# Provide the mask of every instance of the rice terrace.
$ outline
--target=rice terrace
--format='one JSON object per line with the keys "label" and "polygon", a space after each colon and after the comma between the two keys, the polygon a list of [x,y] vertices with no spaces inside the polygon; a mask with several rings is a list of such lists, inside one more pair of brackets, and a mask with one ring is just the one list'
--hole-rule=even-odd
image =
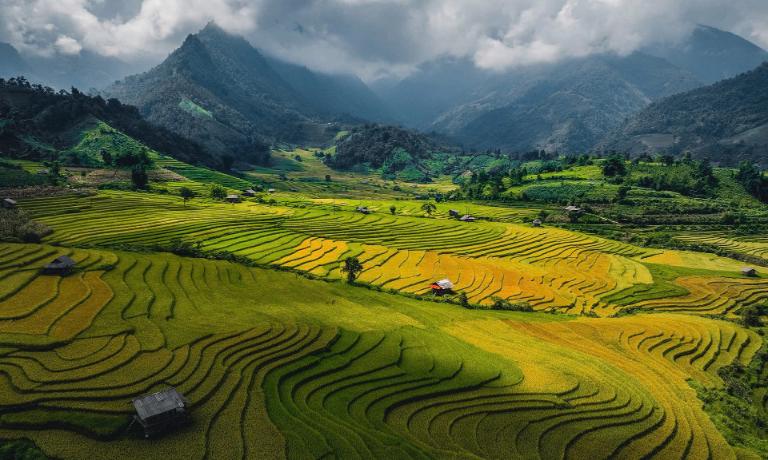
{"label": "rice terrace", "polygon": [[[0,34],[0,459],[592,459],[768,459],[768,145],[763,137],[768,120],[768,52],[733,34],[693,23],[686,37],[659,44],[651,40],[629,53],[602,48],[549,61],[489,68],[488,54],[438,56],[386,77],[321,71],[297,57],[282,61],[279,49],[257,50],[258,27],[250,32],[221,16],[234,7],[226,1],[192,29],[180,46],[151,25],[156,42],[136,40],[144,61],[100,48],[83,36],[59,36],[49,53],[29,54],[33,43]],[[90,4],[82,7],[100,25],[139,27],[144,12],[120,26],[130,8],[107,18]],[[298,24],[290,34],[319,34],[331,24]],[[525,46],[512,27],[498,46]],[[579,15],[578,2],[561,1],[563,10]],[[63,28],[51,12],[49,31]],[[363,68],[382,71],[372,57]],[[724,56],[712,76],[713,55]]]}

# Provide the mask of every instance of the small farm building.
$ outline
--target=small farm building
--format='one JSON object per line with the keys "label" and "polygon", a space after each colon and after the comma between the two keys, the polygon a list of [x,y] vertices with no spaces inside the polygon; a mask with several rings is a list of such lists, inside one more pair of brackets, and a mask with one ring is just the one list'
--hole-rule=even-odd
{"label": "small farm building", "polygon": [[233,203],[237,203],[241,201],[240,196],[235,194],[229,194],[231,195],[227,195],[226,200],[228,202]]}
{"label": "small farm building", "polygon": [[368,207],[364,206],[358,206],[356,209],[356,211],[364,214],[369,214],[372,212]]}
{"label": "small farm building", "polygon": [[458,218],[459,218],[460,214],[461,213],[457,210],[451,209],[449,210],[449,214],[451,217]]}
{"label": "small farm building", "polygon": [[75,266],[75,261],[68,256],[64,255],[58,257],[48,264],[44,266],[43,271],[44,274],[53,275],[67,275],[71,273]]}
{"label": "small farm building", "polygon": [[476,218],[470,215],[464,215],[458,220],[465,222],[473,222],[477,219]]}
{"label": "small farm building", "polygon": [[452,282],[448,279],[443,279],[432,283],[431,288],[433,293],[438,295],[442,295],[451,292],[454,286]]}
{"label": "small farm building", "polygon": [[535,227],[541,227],[542,223],[542,221],[540,219],[536,219],[532,221],[532,226]]}
{"label": "small farm building", "polygon": [[12,209],[16,208],[17,204],[18,203],[14,200],[10,198],[5,198],[2,202],[2,208],[8,209]]}
{"label": "small farm building", "polygon": [[133,419],[142,426],[146,438],[157,435],[188,422],[188,414],[186,409],[187,403],[186,399],[174,388],[170,388],[159,392],[137,398],[132,401],[136,413]]}
{"label": "small farm building", "polygon": [[277,190],[273,188],[269,188],[267,191],[269,192],[267,193],[275,193],[276,191]]}
{"label": "small farm building", "polygon": [[49,174],[49,170],[47,169],[40,169],[42,170],[38,170],[37,173],[39,175],[47,175]]}
{"label": "small farm building", "polygon": [[583,210],[579,207],[571,205],[570,205],[563,208],[568,212],[580,212]]}
{"label": "small farm building", "polygon": [[243,191],[243,195],[245,196],[252,197],[256,195],[256,191],[252,189],[247,189]]}
{"label": "small farm building", "polygon": [[749,267],[743,267],[741,271],[744,276],[746,276],[753,277],[757,275],[757,271],[755,268]]}

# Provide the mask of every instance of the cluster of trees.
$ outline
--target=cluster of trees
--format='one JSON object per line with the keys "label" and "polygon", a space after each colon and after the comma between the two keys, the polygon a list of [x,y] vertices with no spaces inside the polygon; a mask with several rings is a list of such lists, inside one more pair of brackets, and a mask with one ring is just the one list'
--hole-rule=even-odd
{"label": "cluster of trees", "polygon": [[[39,159],[53,159],[58,150],[65,150],[70,146],[64,132],[88,116],[101,120],[150,147],[186,162],[220,168],[221,164],[200,145],[161,127],[152,124],[143,119],[135,107],[123,104],[115,98],[106,100],[99,96],[89,96],[72,87],[69,92],[31,83],[23,77],[0,79],[0,117],[5,121],[0,127],[0,150],[13,155]],[[54,151],[23,141],[31,136],[53,147]]]}
{"label": "cluster of trees", "polygon": [[531,167],[526,167],[520,161],[503,158],[491,162],[488,166],[472,171],[468,179],[464,180],[461,185],[461,192],[463,196],[472,199],[479,199],[496,200],[502,198],[502,193],[511,187],[524,184],[527,176],[560,171],[570,165],[564,165],[564,161],[550,159],[543,161],[538,165]]}
{"label": "cluster of trees", "polygon": [[428,182],[432,173],[424,162],[433,158],[433,154],[443,149],[430,138],[420,133],[392,126],[372,125],[368,124],[354,129],[346,136],[336,141],[336,153],[324,156],[324,161],[331,167],[338,169],[349,169],[362,168],[380,169],[384,177],[392,179],[399,176],[405,180]]}
{"label": "cluster of trees", "polygon": [[760,200],[768,203],[768,178],[765,177],[765,172],[761,171],[757,166],[750,162],[746,161],[740,163],[738,171],[736,175],[736,180],[743,185],[748,192]]}
{"label": "cluster of trees", "polygon": [[602,162],[601,166],[604,177],[615,183],[640,186],[640,187],[677,192],[689,196],[711,196],[715,193],[718,181],[714,174],[714,170],[708,160],[694,160],[689,154],[685,154],[679,161],[670,155],[657,158],[665,167],[659,167],[655,165],[643,165],[640,158],[629,164],[623,156],[616,154],[612,154]]}

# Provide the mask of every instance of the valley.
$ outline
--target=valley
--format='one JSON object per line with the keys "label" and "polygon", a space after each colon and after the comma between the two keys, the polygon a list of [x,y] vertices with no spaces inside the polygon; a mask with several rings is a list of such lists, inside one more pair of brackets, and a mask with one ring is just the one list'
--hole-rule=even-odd
{"label": "valley", "polygon": [[768,454],[768,66],[765,8],[679,2],[501,2],[303,2],[69,2],[63,6],[0,0],[5,17],[0,20],[0,459],[563,459],[765,459]]}

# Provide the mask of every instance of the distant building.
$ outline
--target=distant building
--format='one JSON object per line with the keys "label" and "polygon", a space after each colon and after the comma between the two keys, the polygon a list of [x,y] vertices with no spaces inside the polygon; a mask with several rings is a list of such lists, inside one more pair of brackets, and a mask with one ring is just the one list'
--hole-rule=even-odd
{"label": "distant building", "polygon": [[73,259],[65,255],[58,257],[48,264],[44,266],[43,273],[49,275],[56,275],[65,276],[71,273],[75,266],[76,265]]}
{"label": "distant building", "polygon": [[356,209],[356,211],[364,214],[369,214],[372,212],[368,207],[364,206],[358,206]]}
{"label": "distant building", "polygon": [[272,188],[270,188],[267,190],[269,194],[274,193],[276,192],[276,189]]}
{"label": "distant building", "polygon": [[476,218],[470,215],[464,215],[458,220],[465,222],[472,222],[476,221]]}
{"label": "distant building", "polygon": [[132,401],[136,413],[133,420],[142,426],[146,438],[157,435],[187,423],[189,419],[187,411],[187,400],[174,388],[170,388],[159,392],[137,398]]}
{"label": "distant building", "polygon": [[568,212],[580,212],[583,210],[579,207],[571,205],[570,205],[563,208]]}
{"label": "distant building", "polygon": [[47,175],[49,174],[49,170],[47,169],[41,169],[37,171],[38,176],[39,175]]}
{"label": "distant building", "polygon": [[229,194],[231,195],[227,195],[226,200],[227,202],[232,203],[239,203],[241,200],[240,196],[235,194]]}
{"label": "distant building", "polygon": [[433,293],[437,295],[443,295],[452,292],[454,285],[449,279],[442,279],[431,284],[431,288]]}
{"label": "distant building", "polygon": [[449,216],[453,217],[454,218],[459,218],[460,214],[459,210],[451,209],[449,211]]}
{"label": "distant building", "polygon": [[536,219],[532,221],[532,226],[535,227],[541,227],[542,223],[541,219],[537,219],[539,218]]}
{"label": "distant building", "polygon": [[7,209],[12,209],[16,208],[17,204],[18,203],[14,200],[10,198],[4,198],[2,202],[2,208]]}
{"label": "distant building", "polygon": [[755,268],[749,267],[743,267],[741,271],[744,276],[753,277],[757,276],[757,271]]}
{"label": "distant building", "polygon": [[252,197],[256,195],[256,191],[252,189],[247,189],[243,191],[243,195],[248,197]]}

